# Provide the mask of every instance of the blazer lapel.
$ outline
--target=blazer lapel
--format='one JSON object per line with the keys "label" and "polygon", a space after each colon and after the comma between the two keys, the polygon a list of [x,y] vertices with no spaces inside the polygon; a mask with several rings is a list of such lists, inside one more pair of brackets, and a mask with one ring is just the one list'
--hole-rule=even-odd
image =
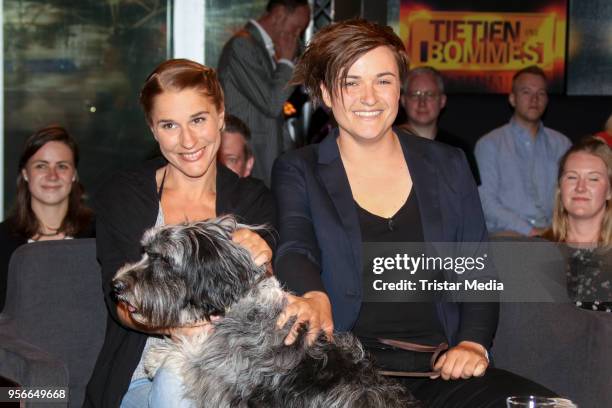
{"label": "blazer lapel", "polygon": [[439,191],[439,178],[437,169],[435,164],[427,153],[427,144],[423,143],[419,143],[418,136],[409,135],[394,129],[399,138],[412,180],[414,189],[419,203],[419,208],[421,216],[424,238],[426,242],[439,242],[444,240]]}
{"label": "blazer lapel", "polygon": [[352,251],[354,266],[354,270],[360,274],[362,268],[361,251],[361,233],[359,225],[359,221],[348,179],[340,157],[339,149],[336,142],[337,134],[337,130],[326,137],[319,145],[317,169],[321,182],[327,191],[349,240]]}
{"label": "blazer lapel", "polygon": [[[336,142],[337,129],[319,144],[317,169],[320,181],[326,190],[336,210],[336,214],[343,227],[351,246],[356,275],[359,279],[362,269],[362,261],[361,234],[358,217],[348,179],[340,157],[339,149]],[[432,242],[443,241],[443,229],[440,205],[438,172],[434,163],[427,153],[426,146],[414,139],[419,136],[406,135],[396,129],[413,182],[413,187],[418,198],[425,241]]]}

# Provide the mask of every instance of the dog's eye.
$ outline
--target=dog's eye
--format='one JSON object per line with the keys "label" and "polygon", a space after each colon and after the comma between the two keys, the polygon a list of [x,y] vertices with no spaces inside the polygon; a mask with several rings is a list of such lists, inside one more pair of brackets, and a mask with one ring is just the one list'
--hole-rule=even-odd
{"label": "dog's eye", "polygon": [[157,261],[162,259],[162,257],[159,253],[153,252],[149,252],[147,251],[146,253],[148,257],[151,261]]}
{"label": "dog's eye", "polygon": [[171,266],[172,262],[171,258],[167,256],[160,253],[154,252],[147,252],[147,254],[149,258],[149,262],[152,263],[160,263],[164,265]]}

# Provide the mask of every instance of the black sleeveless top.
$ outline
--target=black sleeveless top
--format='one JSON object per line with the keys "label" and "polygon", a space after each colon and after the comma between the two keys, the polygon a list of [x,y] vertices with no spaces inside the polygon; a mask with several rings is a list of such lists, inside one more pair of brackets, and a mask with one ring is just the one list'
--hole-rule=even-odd
{"label": "black sleeveless top", "polygon": [[[439,321],[434,303],[399,302],[363,302],[358,318],[352,331],[366,346],[375,343],[376,338],[398,339],[421,344],[437,345],[446,340],[443,329]],[[375,215],[360,207],[356,202],[361,230],[362,242],[423,242],[424,238],[418,201],[413,188],[407,200],[394,216],[386,218]]]}

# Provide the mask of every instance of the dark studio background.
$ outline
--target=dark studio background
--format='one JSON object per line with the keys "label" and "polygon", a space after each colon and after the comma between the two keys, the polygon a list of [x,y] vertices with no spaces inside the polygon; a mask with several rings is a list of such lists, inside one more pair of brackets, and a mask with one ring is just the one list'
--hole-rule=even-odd
{"label": "dark studio background", "polygon": [[[445,111],[441,114],[440,127],[462,138],[471,145],[475,144],[477,139],[491,130],[506,123],[510,118],[512,111],[508,103],[507,95],[484,94],[480,95],[470,94],[449,94]],[[596,132],[602,129],[606,120],[612,112],[612,96],[570,96],[565,93],[559,95],[550,95],[548,108],[544,118],[544,124],[563,133],[574,141],[587,134]],[[336,19],[343,19],[361,15],[371,20],[386,24],[388,12],[387,3],[374,0],[348,1],[336,1]],[[609,0],[584,0],[578,2],[582,14],[584,15],[585,3],[590,3],[593,8],[592,16],[596,16],[602,8],[612,8],[604,4]],[[473,2],[467,1],[455,1],[454,9],[469,8]],[[579,74],[589,76],[588,70],[584,70]],[[576,0],[570,0],[570,8]],[[609,65],[612,70],[612,60]],[[572,18],[568,13],[568,19]]]}

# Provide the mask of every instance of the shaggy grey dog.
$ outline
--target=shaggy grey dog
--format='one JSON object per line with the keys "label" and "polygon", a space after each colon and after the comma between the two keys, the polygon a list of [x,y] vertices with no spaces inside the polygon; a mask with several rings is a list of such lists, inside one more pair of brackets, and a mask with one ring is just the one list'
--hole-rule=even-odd
{"label": "shaggy grey dog", "polygon": [[163,364],[165,369],[170,369],[182,379],[186,397],[196,401],[197,406],[220,407],[414,407],[420,406],[402,386],[379,375],[357,340],[349,334],[335,334],[333,341],[327,341],[322,334],[313,345],[306,345],[304,329],[293,346],[285,346],[283,342],[293,322],[277,329],[276,320],[286,304],[286,295],[275,278],[267,275],[264,267],[255,266],[248,252],[231,241],[231,233],[242,226],[230,217],[222,217],[212,221],[154,228],[146,232],[142,241],[145,253],[139,262],[127,265],[119,270],[113,282],[116,298],[127,303],[135,320],[150,327],[173,327],[186,326],[212,318],[212,331],[174,342],[169,340],[151,350],[145,358],[145,364],[151,376]]}

